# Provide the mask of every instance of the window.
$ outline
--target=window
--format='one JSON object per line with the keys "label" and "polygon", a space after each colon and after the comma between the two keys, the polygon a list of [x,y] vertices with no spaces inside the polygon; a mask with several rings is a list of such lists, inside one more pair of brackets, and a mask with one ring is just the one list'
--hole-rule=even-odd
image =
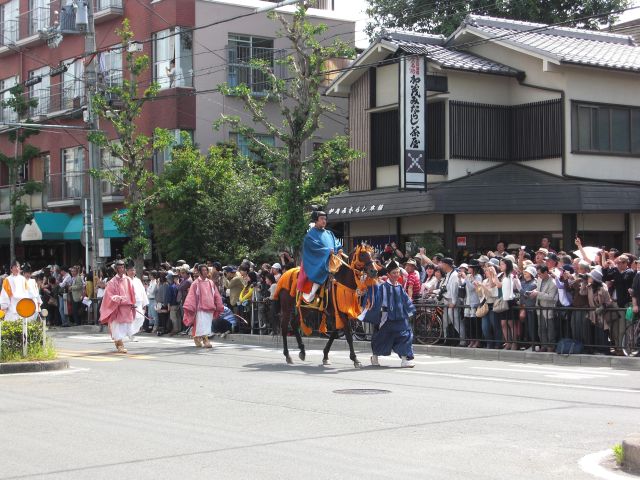
{"label": "window", "polygon": [[[9,90],[17,84],[18,78],[15,76],[0,81],[0,91],[4,92],[0,97],[0,101],[4,102],[8,101],[11,97]],[[2,106],[0,109],[0,120],[3,122],[13,122],[17,121],[17,114],[11,107],[7,106]]]}
{"label": "window", "polygon": [[62,163],[64,179],[63,184],[63,198],[82,198],[83,194],[84,176],[84,148],[79,146],[62,150]]}
{"label": "window", "polygon": [[74,101],[76,98],[76,108],[80,106],[80,100],[84,94],[84,84],[83,79],[84,69],[82,60],[71,60],[64,62],[67,66],[68,70],[62,74],[62,104],[61,106],[63,110],[74,108]]}
{"label": "window", "polygon": [[393,110],[371,113],[371,154],[372,164],[373,168],[387,166],[398,165],[400,160],[400,134],[399,111],[396,109]]}
{"label": "window", "polygon": [[31,108],[31,115],[36,116],[49,114],[50,108],[50,81],[49,72],[50,68],[48,66],[29,72],[29,78],[32,79],[38,77],[42,80],[38,83],[29,87],[29,97],[38,101],[37,106]]}
{"label": "window", "polygon": [[119,46],[115,46],[110,50],[103,52],[98,55],[98,82],[101,87],[105,89],[122,84],[123,75],[122,56],[122,50]]}
{"label": "window", "polygon": [[[259,153],[259,149],[254,147],[250,139],[243,135],[238,133],[230,133],[230,141],[236,145],[238,155],[240,155],[248,157],[254,161],[262,163],[262,158]],[[257,140],[269,146],[275,146],[274,136],[266,134],[255,134]]]}
{"label": "window", "polygon": [[39,31],[44,31],[48,29],[50,25],[50,0],[29,0],[29,35],[37,35]]}
{"label": "window", "polygon": [[258,59],[265,60],[272,68],[274,65],[274,46],[273,39],[262,38],[244,35],[236,35],[230,34],[229,39],[228,64],[228,75],[227,82],[232,88],[241,84],[245,84],[255,93],[262,93],[269,89],[269,83],[265,74],[258,68],[251,65],[251,59]]}
{"label": "window", "polygon": [[15,44],[19,37],[19,0],[11,0],[0,7],[1,26],[0,35],[0,45]]}
{"label": "window", "polygon": [[[100,150],[101,160],[101,168],[105,170],[110,170],[114,172],[119,172],[122,168],[124,163],[122,159],[113,155],[109,150],[103,148]],[[120,190],[113,184],[105,180],[101,182],[102,195],[110,196],[119,195],[121,194]]]}
{"label": "window", "polygon": [[640,108],[610,105],[601,105],[578,102],[574,102],[572,114],[572,150],[576,153],[590,153],[629,154],[636,155],[640,154]]}
{"label": "window", "polygon": [[159,82],[161,89],[180,87],[192,87],[193,65],[193,54],[192,41],[193,35],[190,31],[186,31],[181,27],[176,27],[158,32],[153,35],[154,73],[154,81]]}
{"label": "window", "polygon": [[183,132],[187,133],[191,139],[192,144],[193,142],[193,131],[175,129],[170,131],[174,139],[173,145],[163,150],[156,150],[153,161],[155,173],[159,175],[164,171],[165,165],[172,160],[172,152],[175,147],[183,144],[183,140],[182,136]]}

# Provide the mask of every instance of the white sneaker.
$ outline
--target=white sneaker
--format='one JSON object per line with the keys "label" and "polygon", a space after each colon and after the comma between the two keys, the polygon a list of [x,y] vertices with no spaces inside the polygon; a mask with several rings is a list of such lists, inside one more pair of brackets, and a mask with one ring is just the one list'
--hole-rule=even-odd
{"label": "white sneaker", "polygon": [[374,366],[380,366],[377,355],[372,355],[370,358],[371,365]]}
{"label": "white sneaker", "polygon": [[415,364],[412,360],[410,360],[403,356],[402,359],[401,364],[401,368],[412,368],[416,365]]}

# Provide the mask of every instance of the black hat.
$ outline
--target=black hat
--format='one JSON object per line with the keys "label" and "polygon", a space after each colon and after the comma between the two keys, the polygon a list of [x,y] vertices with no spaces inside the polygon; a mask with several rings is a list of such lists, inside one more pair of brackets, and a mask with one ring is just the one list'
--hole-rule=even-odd
{"label": "black hat", "polygon": [[449,257],[446,257],[442,259],[441,262],[442,263],[446,264],[452,267],[456,266],[454,264],[454,263],[453,259]]}
{"label": "black hat", "polygon": [[575,273],[573,266],[568,264],[566,264],[562,266],[563,270],[568,272],[572,274]]}
{"label": "black hat", "polygon": [[387,263],[385,267],[387,271],[388,272],[400,268],[400,266],[396,261],[392,259]]}
{"label": "black hat", "polygon": [[480,261],[479,263],[478,259],[472,259],[468,262],[468,266],[471,267],[480,267]]}
{"label": "black hat", "polygon": [[27,262],[26,262],[21,266],[21,270],[24,272],[28,272],[29,274],[32,270],[31,265]]}
{"label": "black hat", "polygon": [[557,254],[553,253],[555,252],[551,252],[544,258],[545,262],[547,260],[551,260],[556,262],[557,263],[559,259],[558,258]]}

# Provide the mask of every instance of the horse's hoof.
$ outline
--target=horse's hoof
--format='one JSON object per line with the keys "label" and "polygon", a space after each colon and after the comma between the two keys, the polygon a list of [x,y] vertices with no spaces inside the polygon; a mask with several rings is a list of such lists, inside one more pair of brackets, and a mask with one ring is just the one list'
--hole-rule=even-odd
{"label": "horse's hoof", "polygon": [[286,359],[287,364],[293,364],[293,362],[290,356],[287,356]]}
{"label": "horse's hoof", "polygon": [[356,360],[352,363],[354,363],[354,367],[357,368],[362,368],[362,363],[358,360]]}
{"label": "horse's hoof", "polygon": [[323,359],[322,364],[325,366],[331,365],[331,363],[329,359]]}
{"label": "horse's hoof", "polygon": [[300,350],[299,355],[300,360],[305,361],[306,357],[306,355],[305,351],[301,351]]}

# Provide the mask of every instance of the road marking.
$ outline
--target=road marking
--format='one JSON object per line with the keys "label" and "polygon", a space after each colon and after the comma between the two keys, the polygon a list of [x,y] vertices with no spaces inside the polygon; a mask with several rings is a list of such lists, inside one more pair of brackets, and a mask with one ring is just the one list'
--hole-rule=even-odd
{"label": "road marking", "polygon": [[524,367],[527,368],[534,368],[540,370],[544,370],[560,372],[565,371],[570,368],[573,371],[590,373],[595,374],[602,374],[620,376],[628,376],[628,373],[618,372],[608,367],[591,367],[569,366],[551,366],[536,364],[529,364],[525,365],[521,364],[510,364],[509,367],[520,368]]}
{"label": "road marking", "polygon": [[4,374],[0,375],[0,379],[7,377],[20,376],[46,375],[65,375],[83,372],[91,370],[88,368],[81,368],[72,367],[62,370],[58,370],[38,372],[13,373],[9,374]]}
{"label": "road marking", "polygon": [[565,371],[551,371],[523,368],[510,368],[484,367],[479,366],[475,367],[471,367],[472,369],[492,371],[497,371],[517,373],[527,373],[540,374],[544,377],[558,379],[570,379],[577,380],[586,379],[605,378],[609,375],[605,373],[598,374],[592,373],[585,373]]}
{"label": "road marking", "polygon": [[132,353],[130,354],[120,354],[114,351],[113,352],[107,351],[79,350],[58,350],[58,356],[62,358],[71,358],[94,362],[116,362],[126,358],[138,360],[146,360],[156,358],[150,355]]}
{"label": "road marking", "polygon": [[630,393],[639,394],[640,390],[617,388],[581,385],[535,381],[512,379],[496,377],[486,377],[470,375],[435,372],[430,372],[419,370],[413,370],[401,369],[399,372],[411,374],[415,374],[429,376],[435,376],[460,379],[486,381],[498,383],[509,383],[557,387],[575,389],[600,391],[613,392]]}

